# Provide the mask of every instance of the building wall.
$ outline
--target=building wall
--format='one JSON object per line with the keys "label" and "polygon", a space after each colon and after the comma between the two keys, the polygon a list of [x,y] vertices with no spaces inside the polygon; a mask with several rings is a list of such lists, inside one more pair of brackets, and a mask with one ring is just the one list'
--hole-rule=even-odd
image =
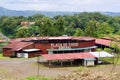
{"label": "building wall", "polygon": [[[3,56],[7,57],[16,56],[17,56],[17,53],[22,51],[20,50],[21,51],[17,51],[12,48],[3,48]],[[32,45],[29,45],[25,47],[21,48],[24,49],[30,49],[35,47],[34,44],[30,44]]]}
{"label": "building wall", "polygon": [[12,54],[13,53],[12,49],[7,48],[3,48],[3,56],[8,57],[10,57]]}
{"label": "building wall", "polygon": [[40,56],[41,52],[31,52],[33,53],[29,53],[28,56],[29,58],[34,57]]}
{"label": "building wall", "polygon": [[[76,45],[76,42],[75,45],[74,44],[69,44],[68,42],[67,47],[66,47],[66,43],[60,43],[60,44],[59,43],[49,43],[47,44],[47,43],[41,44],[41,43],[37,43],[35,44],[35,48],[41,49],[43,51],[42,54],[47,54],[48,52],[47,52],[47,49],[59,49],[61,47],[61,44],[62,44],[62,46],[65,46],[65,47],[62,47],[62,48],[69,48],[70,46],[71,48],[84,48],[85,47],[95,46],[95,41],[94,40],[91,40],[91,41],[78,42],[78,44]],[[93,48],[92,50],[94,50]],[[58,46],[58,45],[60,45]],[[56,45],[57,45],[57,46]],[[60,47],[59,46],[60,46]]]}

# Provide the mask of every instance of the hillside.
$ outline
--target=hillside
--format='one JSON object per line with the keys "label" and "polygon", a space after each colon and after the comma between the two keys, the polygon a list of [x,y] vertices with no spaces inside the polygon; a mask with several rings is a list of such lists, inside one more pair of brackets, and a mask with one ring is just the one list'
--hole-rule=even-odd
{"label": "hillside", "polygon": [[47,11],[49,12],[45,11],[28,11],[30,10],[22,11],[11,10],[1,7],[0,8],[0,16],[31,16],[35,14],[42,14],[46,16],[51,17],[58,15],[63,15],[61,16],[66,15],[72,15],[77,13],[79,12],[53,12]]}
{"label": "hillside", "polygon": [[[73,15],[81,12],[59,12],[45,11],[29,11],[31,10],[21,11],[11,10],[1,7],[0,8],[0,16],[27,16],[25,17],[30,16],[31,16],[35,14],[42,14],[49,17],[53,17],[57,15],[62,15],[60,16],[67,15]],[[100,12],[106,15],[113,16],[120,16],[120,12]]]}

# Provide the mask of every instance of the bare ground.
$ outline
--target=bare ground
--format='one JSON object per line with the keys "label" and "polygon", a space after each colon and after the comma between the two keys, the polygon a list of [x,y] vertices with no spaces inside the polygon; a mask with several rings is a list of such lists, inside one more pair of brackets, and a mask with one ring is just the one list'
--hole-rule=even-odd
{"label": "bare ground", "polygon": [[[73,71],[74,70],[70,70],[66,68],[67,69],[63,68],[53,68],[46,66],[42,65],[44,64],[39,64],[39,69],[38,68],[38,64],[36,59],[30,59],[26,60],[28,59],[22,60],[14,60],[10,59],[12,60],[0,60],[0,80],[20,80],[27,77],[32,76],[40,75],[48,77],[53,78],[59,75],[62,75],[67,74]],[[39,70],[39,72],[37,71]]]}
{"label": "bare ground", "polygon": [[[66,75],[76,71],[91,70],[94,72],[99,72],[97,71],[106,72],[110,72],[110,69],[111,71],[113,65],[112,64],[102,65],[97,66],[88,68],[84,67],[77,66],[69,67],[52,67],[46,66],[42,64],[39,64],[39,70],[38,67],[37,58],[33,59],[22,59],[24,60],[18,59],[2,60],[0,60],[0,80],[20,80],[25,78],[31,76],[41,75],[47,77],[54,78],[60,75]],[[111,72],[116,74],[119,79],[120,77],[119,78],[120,71],[119,71],[120,69],[120,65],[117,65],[113,72]]]}

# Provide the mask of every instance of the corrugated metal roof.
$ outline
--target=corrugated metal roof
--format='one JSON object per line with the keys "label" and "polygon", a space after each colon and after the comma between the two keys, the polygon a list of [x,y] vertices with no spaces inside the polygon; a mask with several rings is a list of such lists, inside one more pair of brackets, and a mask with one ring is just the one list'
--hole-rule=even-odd
{"label": "corrugated metal roof", "polygon": [[110,47],[111,40],[100,39],[96,39],[95,42],[97,44],[106,45],[104,46],[109,46]]}
{"label": "corrugated metal roof", "polygon": [[19,38],[13,39],[12,38],[11,43],[14,42],[28,41],[35,40],[85,40],[83,41],[95,40],[95,38],[87,37],[82,37],[84,36],[79,37],[65,36],[60,36],[54,37],[50,37],[46,36],[48,37],[33,37],[23,38]]}
{"label": "corrugated metal roof", "polygon": [[22,51],[29,52],[36,51],[40,51],[40,49],[25,49]]}
{"label": "corrugated metal roof", "polygon": [[47,60],[61,60],[74,59],[78,59],[91,58],[97,58],[95,56],[87,52],[83,52],[85,53],[72,53],[58,54],[45,54],[41,56]]}
{"label": "corrugated metal roof", "polygon": [[31,42],[13,42],[15,43],[11,43],[3,47],[4,48],[10,48],[14,51],[18,51],[24,48],[25,47],[30,45],[34,43]]}
{"label": "corrugated metal roof", "polygon": [[113,57],[115,56],[107,52],[103,51],[99,52],[90,52],[91,54],[99,58],[100,57]]}

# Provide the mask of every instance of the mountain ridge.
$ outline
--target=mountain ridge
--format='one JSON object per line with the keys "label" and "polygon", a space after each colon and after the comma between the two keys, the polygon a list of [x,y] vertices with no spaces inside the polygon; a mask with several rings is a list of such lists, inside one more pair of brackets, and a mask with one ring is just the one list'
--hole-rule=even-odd
{"label": "mountain ridge", "polygon": [[[69,12],[63,11],[65,12],[55,11],[57,12],[53,11],[42,11],[28,10],[21,11],[19,10],[20,11],[16,10],[12,10],[1,7],[0,8],[0,16],[25,16],[26,17],[31,16],[37,14],[41,14],[49,17],[53,17],[59,15],[63,16],[66,15],[71,15],[69,16],[80,13],[82,12]],[[99,12],[104,14],[106,15],[113,16],[120,16],[120,12]]]}

